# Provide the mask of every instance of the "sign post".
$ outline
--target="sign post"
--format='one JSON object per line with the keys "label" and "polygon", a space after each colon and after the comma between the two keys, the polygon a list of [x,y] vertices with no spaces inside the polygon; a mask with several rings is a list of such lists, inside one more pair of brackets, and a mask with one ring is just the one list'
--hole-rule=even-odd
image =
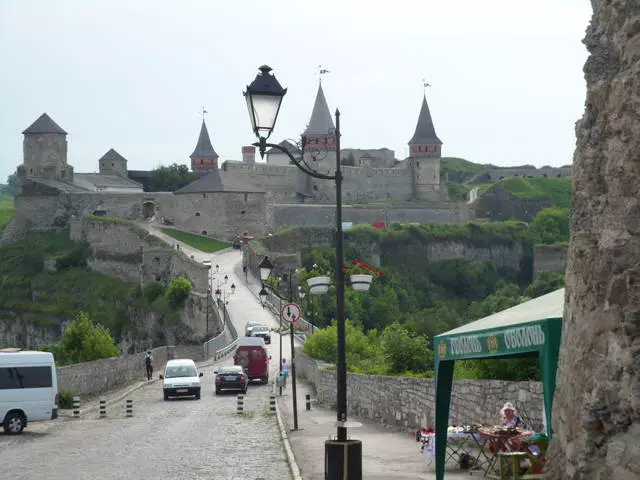
{"label": "sign post", "polygon": [[286,303],[281,310],[281,319],[289,322],[290,328],[291,354],[291,377],[293,401],[294,431],[298,430],[297,403],[296,375],[295,364],[294,330],[294,325],[301,316],[301,310],[300,306],[294,303]]}

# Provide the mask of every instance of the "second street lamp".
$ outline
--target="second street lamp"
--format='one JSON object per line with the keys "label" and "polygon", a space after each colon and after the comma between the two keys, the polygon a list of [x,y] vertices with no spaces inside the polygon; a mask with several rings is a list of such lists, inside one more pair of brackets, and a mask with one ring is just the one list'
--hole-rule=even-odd
{"label": "second street lamp", "polygon": [[352,480],[362,480],[362,443],[358,440],[348,440],[347,427],[352,426],[347,421],[346,345],[345,336],[345,276],[342,266],[344,262],[344,251],[342,221],[342,182],[340,142],[340,111],[335,111],[335,143],[336,165],[335,175],[326,175],[317,172],[305,162],[304,149],[307,143],[306,138],[302,137],[302,152],[300,158],[296,158],[287,148],[277,144],[267,143],[267,139],[273,131],[282,100],[286,91],[275,78],[270,67],[264,65],[259,68],[260,72],[243,93],[247,102],[253,130],[259,141],[253,145],[259,147],[260,154],[263,159],[267,147],[283,152],[299,170],[314,178],[335,181],[336,203],[336,311],[338,351],[337,368],[337,432],[336,439],[325,441],[325,478],[348,478]]}

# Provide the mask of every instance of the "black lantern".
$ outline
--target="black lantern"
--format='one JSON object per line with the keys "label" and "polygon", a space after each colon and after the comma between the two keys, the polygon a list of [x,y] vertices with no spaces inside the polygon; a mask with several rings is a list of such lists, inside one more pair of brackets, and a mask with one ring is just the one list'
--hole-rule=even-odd
{"label": "black lantern", "polygon": [[263,285],[261,289],[259,292],[259,297],[261,302],[263,306],[264,307],[267,297],[268,294]]}
{"label": "black lantern", "polygon": [[252,83],[248,86],[243,94],[245,96],[253,130],[257,137],[267,139],[273,131],[279,111],[282,100],[287,90],[281,86],[273,74],[270,73],[272,69],[268,65],[264,65],[259,68],[260,72]]}
{"label": "black lantern", "polygon": [[235,292],[236,287],[234,283],[233,282],[230,288],[231,288],[231,293],[234,294]]}
{"label": "black lantern", "polygon": [[217,300],[220,300],[221,298],[222,293],[220,289],[221,288],[217,288],[215,291],[215,295]]}
{"label": "black lantern", "polygon": [[260,271],[260,277],[262,281],[264,281],[268,279],[274,267],[270,260],[269,260],[268,256],[265,256],[258,266]]}
{"label": "black lantern", "polygon": [[227,282],[229,277],[227,276],[229,275],[225,275],[224,279],[225,285]]}

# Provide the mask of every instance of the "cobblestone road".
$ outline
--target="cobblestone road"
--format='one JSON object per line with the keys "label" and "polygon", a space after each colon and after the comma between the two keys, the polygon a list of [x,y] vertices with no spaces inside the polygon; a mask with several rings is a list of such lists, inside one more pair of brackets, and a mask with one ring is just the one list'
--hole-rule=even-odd
{"label": "cobblestone road", "polygon": [[[213,395],[213,366],[204,367],[202,398],[198,401],[190,399],[163,401],[161,382],[156,382],[133,393],[134,418],[126,418],[123,405],[109,407],[107,419],[99,419],[96,411],[80,419],[63,419],[53,422],[30,424],[21,436],[11,437],[0,433],[0,477],[15,480],[75,480],[166,479],[283,480],[291,478],[281,441],[275,417],[268,414],[268,401],[273,386],[251,385],[245,400],[245,415],[236,414],[236,394]],[[241,258],[237,251],[211,258],[226,271],[237,286],[235,297],[230,299],[229,310],[241,335],[249,318],[276,323],[260,306],[255,297],[237,275],[237,265]],[[273,358],[271,379],[275,379],[278,360],[278,336],[274,335],[273,345],[268,347]],[[221,363],[231,364],[230,359]]]}

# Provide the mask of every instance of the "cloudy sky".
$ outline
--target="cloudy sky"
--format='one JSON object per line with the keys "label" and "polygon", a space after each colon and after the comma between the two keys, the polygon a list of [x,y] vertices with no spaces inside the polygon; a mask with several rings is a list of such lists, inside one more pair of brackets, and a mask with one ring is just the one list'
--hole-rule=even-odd
{"label": "cloudy sky", "polygon": [[571,163],[575,141],[574,123],[582,115],[585,93],[582,69],[587,53],[581,42],[592,11],[589,0],[445,0],[397,0],[393,2],[373,0],[326,0],[315,2],[296,0],[186,1],[145,0],[0,0],[0,184],[22,160],[22,131],[45,111],[69,133],[69,161],[78,173],[96,171],[98,158],[112,146],[129,160],[129,169],[151,169],[161,164],[186,163],[199,135],[202,105],[209,111],[206,118],[214,147],[223,159],[241,159],[241,146],[254,141],[242,93],[262,63],[270,65],[283,85],[288,89],[273,140],[299,136],[309,118],[318,83],[318,64],[330,71],[322,83],[331,109],[339,108],[342,114],[343,147],[369,148],[388,147],[403,159],[415,126],[423,93],[422,78],[431,83],[427,96],[438,135],[444,141],[443,155],[500,165],[561,165]]}

